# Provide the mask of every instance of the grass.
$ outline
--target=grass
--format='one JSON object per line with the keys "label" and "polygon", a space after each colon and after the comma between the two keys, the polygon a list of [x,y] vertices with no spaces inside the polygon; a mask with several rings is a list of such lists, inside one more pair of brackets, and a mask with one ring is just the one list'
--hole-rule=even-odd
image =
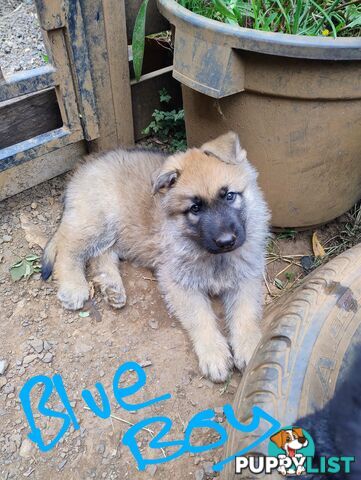
{"label": "grass", "polygon": [[212,19],[244,27],[271,32],[276,32],[314,36],[320,35],[337,37],[342,36],[351,36],[356,37],[361,35],[361,0],[355,0],[271,0],[178,0],[179,4],[193,12]]}
{"label": "grass", "polygon": [[326,253],[326,260],[338,255],[357,244],[361,242],[361,202],[357,204],[348,212],[343,217],[343,221],[337,225],[335,235],[325,241],[323,245]]}
{"label": "grass", "polygon": [[[302,281],[306,274],[302,266],[302,258],[308,257],[313,261],[312,269],[325,264],[333,258],[356,245],[361,243],[361,202],[359,202],[340,218],[328,224],[318,228],[316,231],[320,242],[324,250],[324,255],[321,257],[314,256],[315,252],[306,251],[302,254],[292,255],[285,254],[284,249],[284,242],[292,242],[300,235],[309,237],[310,247],[312,244],[312,231],[306,232],[298,232],[290,229],[274,236],[270,239],[266,256],[267,272],[265,276],[265,282],[268,292],[266,303],[272,303],[273,300],[293,291]],[[273,264],[273,268],[270,269],[271,264]]]}

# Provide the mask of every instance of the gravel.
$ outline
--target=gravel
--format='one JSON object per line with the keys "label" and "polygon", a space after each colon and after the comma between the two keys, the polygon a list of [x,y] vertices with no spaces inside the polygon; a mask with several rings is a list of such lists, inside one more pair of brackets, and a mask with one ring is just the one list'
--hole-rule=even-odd
{"label": "gravel", "polygon": [[0,65],[5,78],[13,73],[38,67],[46,63],[46,52],[36,12],[35,6],[31,0],[0,0]]}

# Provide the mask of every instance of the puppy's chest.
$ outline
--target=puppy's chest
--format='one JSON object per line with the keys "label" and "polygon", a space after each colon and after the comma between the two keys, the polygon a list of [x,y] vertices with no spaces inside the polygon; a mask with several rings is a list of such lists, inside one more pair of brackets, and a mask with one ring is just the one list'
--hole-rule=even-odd
{"label": "puppy's chest", "polygon": [[218,295],[227,290],[233,288],[238,284],[242,277],[242,269],[239,260],[231,261],[225,257],[219,256],[215,256],[208,259],[196,260],[188,259],[190,260],[180,262],[177,267],[173,272],[176,281],[181,284],[186,288],[200,289],[210,294]]}

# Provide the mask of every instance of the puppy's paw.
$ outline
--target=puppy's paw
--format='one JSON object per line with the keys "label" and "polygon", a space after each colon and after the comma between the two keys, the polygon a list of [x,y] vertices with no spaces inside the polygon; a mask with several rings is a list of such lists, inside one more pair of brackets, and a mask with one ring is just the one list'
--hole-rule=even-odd
{"label": "puppy's paw", "polygon": [[126,294],[124,288],[121,286],[112,285],[104,288],[104,290],[102,287],[102,292],[107,303],[114,308],[120,309],[121,308],[125,306],[126,302]]}
{"label": "puppy's paw", "polygon": [[206,348],[202,348],[203,352],[199,356],[199,361],[200,369],[203,375],[208,377],[212,381],[216,383],[221,383],[227,380],[231,372],[233,365],[232,355],[227,344],[214,344]]}
{"label": "puppy's paw", "polygon": [[67,286],[60,287],[57,296],[60,301],[65,309],[72,310],[77,310],[83,307],[85,303],[89,297],[89,289],[87,285],[81,287],[77,286],[65,285]]}
{"label": "puppy's paw", "polygon": [[243,373],[251,358],[261,338],[261,332],[257,330],[251,335],[245,339],[241,339],[237,342],[233,341],[231,345],[232,347],[234,364],[239,371]]}

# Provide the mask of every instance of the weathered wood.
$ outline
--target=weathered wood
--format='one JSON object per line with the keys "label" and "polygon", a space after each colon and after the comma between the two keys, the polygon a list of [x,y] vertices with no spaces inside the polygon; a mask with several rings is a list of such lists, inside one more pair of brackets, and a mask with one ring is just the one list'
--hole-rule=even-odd
{"label": "weathered wood", "polygon": [[117,138],[118,144],[134,144],[133,117],[131,95],[129,66],[126,30],[125,9],[124,0],[103,0],[105,27],[110,73],[112,85],[112,93],[117,133]]}
{"label": "weathered wood", "polygon": [[58,84],[56,77],[55,69],[50,65],[47,66],[36,68],[11,75],[8,79],[0,84],[0,102],[8,100],[23,95],[40,91]]}
{"label": "weathered wood", "polygon": [[[156,5],[156,0],[150,0],[148,4],[146,22],[146,35],[152,34],[164,31],[170,28],[169,24],[165,18],[159,12]],[[128,43],[131,44],[135,20],[139,10],[141,4],[143,0],[125,0],[126,19],[127,29],[127,33]]]}
{"label": "weathered wood", "polygon": [[10,168],[0,173],[0,201],[63,173],[73,168],[80,159],[85,155],[86,151],[85,141],[82,141],[77,143],[69,145],[55,151],[39,157],[17,166],[14,168]]}
{"label": "weathered wood", "polygon": [[[132,122],[132,112],[130,104],[130,93],[128,61],[124,62],[125,55],[124,51],[128,50],[122,39],[125,34],[124,14],[122,18],[122,1],[114,0],[80,0],[81,7],[83,14],[84,25],[87,41],[99,122],[99,139],[90,143],[90,149],[96,151],[114,148],[120,144],[133,144],[133,135],[131,126]],[[118,103],[120,98],[124,99],[121,104]],[[122,34],[116,32],[121,28]]]}
{"label": "weathered wood", "polygon": [[56,90],[58,102],[64,125],[72,132],[80,132],[84,135],[81,121],[79,116],[79,112],[71,68],[68,55],[66,41],[64,35],[64,29],[58,29],[47,32],[48,39],[51,48],[53,61],[56,72],[58,84]]}
{"label": "weathered wood", "polygon": [[46,132],[62,127],[62,121],[56,97],[55,90],[48,90],[43,92],[9,101],[4,105],[0,103],[0,149],[10,146]]}
{"label": "weathered wood", "polygon": [[67,4],[65,4],[64,0],[35,0],[38,15],[41,28],[45,30],[52,30],[60,28],[66,26],[67,8]]}
{"label": "weathered wood", "polygon": [[81,116],[81,120],[86,140],[93,140],[99,137],[98,119],[91,75],[90,64],[88,54],[87,42],[85,35],[82,15],[79,0],[74,0],[69,2],[68,21],[68,26],[67,31],[69,39],[69,54],[71,51],[71,56],[74,82]]}
{"label": "weathered wood", "polygon": [[64,127],[44,133],[32,138],[0,150],[0,172],[14,166],[22,164],[35,158],[46,154],[83,139],[83,133],[80,131],[71,132],[65,127]]}

